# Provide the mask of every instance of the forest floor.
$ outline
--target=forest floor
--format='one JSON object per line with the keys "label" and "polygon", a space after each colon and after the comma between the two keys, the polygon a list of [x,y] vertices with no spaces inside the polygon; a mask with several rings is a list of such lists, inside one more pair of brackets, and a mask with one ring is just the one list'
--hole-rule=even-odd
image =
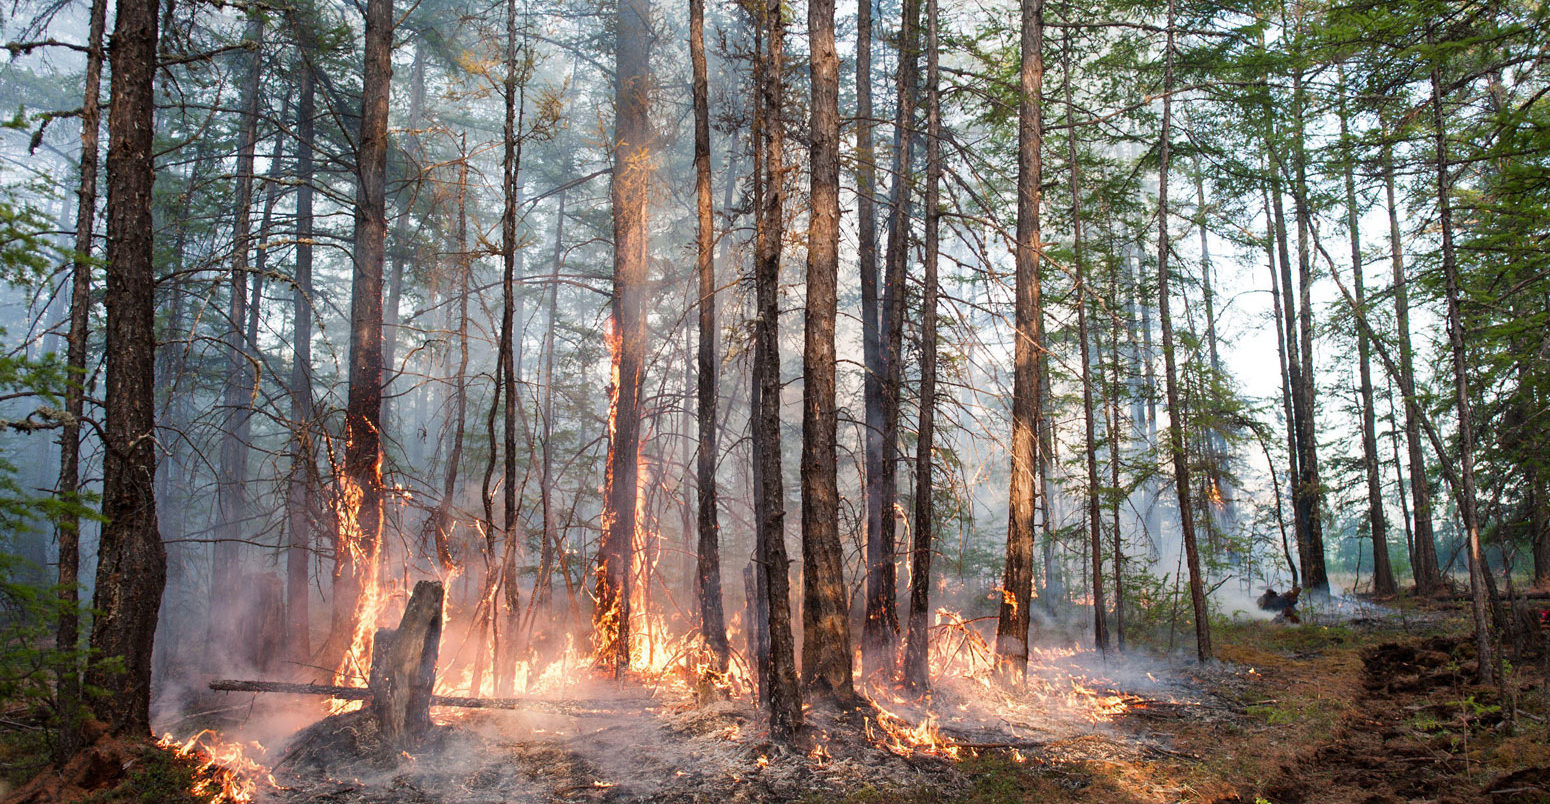
{"label": "forest floor", "polygon": [[[699,702],[659,687],[643,706],[639,689],[621,694],[607,720],[538,713],[443,713],[431,746],[419,757],[386,757],[372,749],[369,722],[345,720],[295,740],[266,798],[283,802],[709,801],[874,802],[1361,802],[1550,802],[1550,698],[1543,659],[1509,665],[1504,682],[1486,687],[1474,684],[1474,651],[1463,609],[1406,605],[1313,616],[1301,626],[1252,621],[1223,624],[1215,630],[1218,661],[1201,668],[1191,660],[1128,655],[1105,663],[1092,652],[1053,651],[1037,661],[1039,689],[1012,697],[966,683],[939,685],[931,701],[911,701],[883,690],[869,690],[878,707],[851,713],[809,710],[810,737],[793,749],[771,743],[746,701]],[[607,692],[588,698],[595,707],[610,708]]]}
{"label": "forest floor", "polygon": [[[970,679],[943,679],[927,700],[911,700],[895,690],[867,688],[868,704],[853,713],[809,708],[805,740],[791,748],[771,741],[747,700],[702,701],[683,683],[608,685],[580,681],[565,691],[572,704],[514,712],[435,709],[436,728],[420,751],[410,754],[385,750],[365,715],[320,718],[293,696],[252,696],[225,708],[227,723],[201,722],[236,740],[263,737],[273,748],[259,757],[273,774],[258,789],[259,802],[361,804],[369,802],[850,802],[1209,802],[1253,804],[1433,802],[1550,803],[1550,660],[1543,655],[1510,661],[1501,684],[1478,686],[1467,612],[1459,605],[1404,603],[1307,614],[1299,626],[1255,620],[1219,624],[1214,630],[1217,659],[1208,665],[1133,648],[1121,660],[1067,647],[1035,650],[1029,685],[1014,693]],[[126,787],[92,800],[151,800]]]}

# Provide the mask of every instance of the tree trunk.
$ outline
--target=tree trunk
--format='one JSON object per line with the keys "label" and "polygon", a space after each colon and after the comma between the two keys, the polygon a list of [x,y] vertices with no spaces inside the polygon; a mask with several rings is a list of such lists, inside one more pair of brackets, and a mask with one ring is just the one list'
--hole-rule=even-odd
{"label": "tree trunk", "polygon": [[856,90],[857,100],[856,138],[857,244],[863,355],[863,405],[865,421],[863,443],[864,549],[866,578],[862,642],[864,674],[891,666],[888,609],[892,596],[892,550],[885,551],[882,542],[883,503],[881,486],[884,469],[882,433],[882,343],[878,291],[878,266],[876,212],[877,173],[874,140],[872,73],[873,0],[857,0]]}
{"label": "tree trunk", "polygon": [[[1263,201],[1267,222],[1266,245],[1273,313],[1276,333],[1283,414],[1286,425],[1285,429],[1289,483],[1295,484],[1297,473],[1297,445],[1293,396],[1292,367],[1288,357],[1288,340],[1285,329],[1285,315],[1283,311],[1283,297],[1278,280],[1277,263],[1278,219],[1272,216],[1270,194],[1266,191]],[[1288,566],[1292,586],[1300,586],[1299,561],[1295,562],[1288,555]],[[1297,516],[1294,503],[1294,537],[1301,548],[1305,543],[1298,528],[1301,521]],[[1276,490],[1278,506],[1281,492],[1278,485]]]}
{"label": "tree trunk", "polygon": [[710,133],[707,71],[704,38],[704,0],[690,0],[690,22],[689,41],[693,73],[694,144],[697,202],[696,270],[699,294],[697,360],[697,419],[698,441],[696,468],[697,502],[697,559],[696,580],[701,634],[707,648],[715,655],[718,672],[726,672],[730,650],[724,621],[719,546],[718,496],[716,482],[716,466],[718,457],[716,416],[718,379],[716,349],[717,324],[714,249],[715,239],[710,157]]}
{"label": "tree trunk", "polygon": [[166,573],[166,554],[158,533],[155,502],[154,379],[155,340],[152,193],[154,181],[154,82],[157,60],[158,4],[141,0],[119,1],[109,55],[113,79],[107,162],[106,384],[102,513],[106,519],[99,546],[90,659],[83,682],[106,693],[93,699],[93,712],[116,736],[149,736],[150,660]]}
{"label": "tree trunk", "polygon": [[604,496],[603,531],[596,574],[595,647],[601,665],[617,676],[629,666],[630,578],[633,563],[639,454],[640,405],[646,340],[644,299],[647,265],[646,211],[650,176],[651,131],[650,124],[650,0],[620,0],[617,5],[615,99],[616,116],[612,192],[614,251],[614,280],[610,326],[613,383],[610,395],[610,437]]}
{"label": "tree trunk", "polygon": [[939,13],[937,0],[926,0],[927,116],[924,258],[921,336],[919,419],[915,461],[916,473],[913,540],[909,584],[910,591],[903,676],[907,688],[920,693],[929,688],[929,638],[931,571],[934,535],[934,498],[933,462],[937,367],[937,309],[939,293],[940,186],[942,169],[940,147]]}
{"label": "tree trunk", "polygon": [[1469,396],[1464,328],[1458,272],[1454,247],[1446,130],[1442,104],[1442,91],[1438,68],[1434,66],[1430,74],[1431,90],[1430,104],[1434,123],[1435,171],[1447,311],[1447,329],[1450,342],[1459,433],[1460,517],[1466,533],[1473,619],[1478,660],[1478,681],[1482,684],[1493,684],[1498,667],[1487,612],[1487,579],[1479,527],[1474,466],[1475,435],[1471,400]]}
{"label": "tree trunk", "polygon": [[789,581],[784,532],[784,506],[780,448],[779,275],[783,233],[784,176],[783,83],[784,37],[783,9],[779,0],[759,0],[757,21],[765,31],[757,80],[760,141],[763,171],[755,260],[756,317],[754,338],[753,443],[755,454],[755,493],[758,497],[756,531],[756,562],[763,581],[762,603],[768,627],[769,659],[760,672],[766,681],[772,736],[788,740],[802,724],[801,695],[797,682],[794,640],[790,624]]}
{"label": "tree trunk", "polygon": [[1418,595],[1432,596],[1445,588],[1438,560],[1431,513],[1431,492],[1421,440],[1420,411],[1417,406],[1413,364],[1413,349],[1409,324],[1408,284],[1404,271],[1391,144],[1385,142],[1383,149],[1383,165],[1385,180],[1385,194],[1388,217],[1396,328],[1398,341],[1401,394],[1406,401],[1404,427],[1407,447],[1414,526],[1413,530],[1412,573]]}
{"label": "tree trunk", "polygon": [[1302,410],[1299,426],[1299,479],[1297,485],[1296,500],[1306,526],[1307,546],[1302,575],[1303,584],[1309,589],[1327,592],[1329,587],[1325,562],[1322,528],[1323,489],[1317,461],[1316,390],[1313,357],[1312,283],[1312,215],[1306,173],[1307,158],[1304,129],[1304,111],[1306,103],[1301,68],[1293,73],[1293,111],[1296,139],[1292,156],[1295,172],[1293,190],[1298,229],[1299,294],[1297,322],[1300,341],[1298,353],[1301,362],[1299,398]]}
{"label": "tree trunk", "polygon": [[867,485],[867,525],[868,579],[862,655],[871,672],[894,669],[899,628],[896,607],[896,515],[900,371],[903,311],[912,199],[910,172],[913,160],[915,101],[918,79],[918,40],[919,0],[904,0],[901,12],[900,54],[897,78],[896,137],[883,288],[878,298],[876,362],[868,365],[867,378],[877,375],[876,420],[868,403],[868,434],[877,436],[875,458],[869,451]]}
{"label": "tree trunk", "polygon": [[1079,156],[1072,99],[1071,35],[1068,28],[1064,34],[1062,53],[1064,94],[1066,107],[1067,147],[1070,166],[1069,182],[1072,208],[1073,268],[1075,274],[1078,335],[1081,351],[1082,397],[1085,431],[1085,459],[1087,474],[1087,524],[1089,533],[1095,646],[1101,652],[1107,652],[1109,644],[1103,577],[1102,506],[1098,475],[1093,393],[1092,362],[1086,312],[1088,305],[1083,253]]}
{"label": "tree trunk", "polygon": [[1021,679],[1027,668],[1037,497],[1036,471],[1041,458],[1038,439],[1041,344],[1040,225],[1042,120],[1040,104],[1043,74],[1043,0],[1021,0],[1018,190],[1015,261],[1016,279],[1014,373],[1011,451],[1010,510],[1005,569],[998,620],[996,651],[999,665],[1004,675]]}
{"label": "tree trunk", "polygon": [[362,108],[356,158],[357,182],[352,256],[351,321],[351,360],[345,424],[346,440],[344,463],[344,515],[355,521],[343,523],[337,559],[334,606],[335,638],[363,643],[375,625],[362,619],[363,590],[376,585],[383,511],[382,453],[381,445],[383,281],[386,229],[385,183],[389,92],[392,72],[393,0],[366,0],[365,13]]}
{"label": "tree trunk", "polygon": [[295,269],[293,295],[293,354],[289,385],[291,399],[292,453],[287,488],[287,519],[290,542],[287,552],[287,617],[292,660],[300,666],[311,663],[309,588],[316,467],[316,449],[313,441],[314,411],[311,346],[313,317],[312,300],[314,172],[315,77],[310,66],[302,64],[296,125],[298,141],[296,163],[297,192]]}
{"label": "tree trunk", "polygon": [[558,299],[559,275],[563,263],[564,227],[568,192],[562,188],[559,192],[556,215],[555,240],[551,263],[546,314],[546,327],[543,350],[542,409],[542,443],[540,459],[540,503],[543,531],[539,571],[534,590],[535,605],[547,605],[552,593],[552,574],[560,552],[558,526],[553,498],[554,484],[552,440],[554,411],[553,378]]}
{"label": "tree trunk", "polygon": [[811,0],[808,5],[811,86],[810,197],[804,342],[803,436],[802,440],[803,674],[809,693],[845,707],[854,700],[847,593],[838,530],[839,501],[837,480],[835,382],[839,212],[839,66],[834,33],[835,0]]}
{"label": "tree trunk", "polygon": [[80,474],[81,421],[84,414],[87,350],[90,324],[92,255],[98,176],[100,120],[100,90],[107,0],[92,0],[81,121],[81,143],[74,254],[72,258],[67,363],[70,376],[65,391],[65,416],[60,438],[60,464],[56,495],[65,504],[54,523],[59,552],[57,581],[60,604],[55,646],[70,662],[58,675],[56,690],[62,715],[56,756],[69,757],[79,746],[80,670],[73,655],[79,644]]}
{"label": "tree trunk", "polygon": [[[1362,414],[1363,460],[1367,484],[1370,531],[1373,550],[1373,594],[1386,598],[1398,593],[1387,547],[1387,523],[1383,508],[1376,429],[1376,418],[1370,368],[1370,347],[1364,330],[1357,328],[1359,386]],[[1359,226],[1360,214],[1357,203],[1354,173],[1355,153],[1349,130],[1343,67],[1340,72],[1339,116],[1342,142],[1348,150],[1342,167],[1353,273],[1353,288],[1358,306],[1365,312],[1366,308]]]}
{"label": "tree trunk", "polygon": [[1158,304],[1165,372],[1165,388],[1170,425],[1168,429],[1169,445],[1173,467],[1185,556],[1188,570],[1197,646],[1197,658],[1202,663],[1212,658],[1211,637],[1204,586],[1196,540],[1194,516],[1190,498],[1190,469],[1185,449],[1186,412],[1181,408],[1170,304],[1170,274],[1168,266],[1171,244],[1168,233],[1168,176],[1170,152],[1172,92],[1173,86],[1175,3],[1170,0],[1168,10],[1158,184]]}
{"label": "tree trunk", "polygon": [[226,335],[227,367],[223,402],[219,477],[216,489],[216,523],[214,531],[212,586],[209,607],[211,640],[216,649],[205,653],[206,660],[217,661],[238,648],[237,622],[244,614],[241,594],[233,594],[242,588],[240,562],[243,519],[246,515],[246,469],[249,445],[243,436],[253,409],[253,399],[257,383],[255,347],[244,334],[249,312],[248,285],[250,280],[251,212],[258,119],[259,85],[265,29],[262,15],[251,11],[243,38],[255,48],[248,53],[242,93],[242,126],[237,143],[232,258],[229,281],[231,294]]}
{"label": "tree trunk", "polygon": [[[514,563],[519,535],[517,485],[517,366],[515,339],[516,320],[520,315],[515,290],[518,270],[517,209],[520,199],[521,124],[525,111],[525,91],[519,93],[519,81],[526,82],[519,74],[516,0],[506,0],[506,45],[503,90],[505,110],[504,124],[502,245],[502,313],[499,339],[500,381],[502,386],[497,396],[502,405],[503,439],[502,523],[501,532],[505,540],[500,583],[500,600],[506,603],[508,621],[514,621],[520,603]],[[509,691],[504,686],[508,670],[514,665],[501,650],[511,651],[515,642],[515,627],[507,627],[504,644],[496,638],[496,685],[501,695]]]}

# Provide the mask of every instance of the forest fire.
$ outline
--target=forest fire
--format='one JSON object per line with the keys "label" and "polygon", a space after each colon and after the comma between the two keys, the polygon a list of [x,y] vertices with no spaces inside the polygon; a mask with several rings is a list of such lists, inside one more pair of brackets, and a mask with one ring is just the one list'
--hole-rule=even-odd
{"label": "forest fire", "polygon": [[[360,592],[354,613],[354,625],[347,651],[337,666],[333,675],[334,684],[342,686],[355,686],[365,679],[371,666],[373,636],[385,604],[378,569],[381,546],[380,538],[367,539],[361,528],[359,520],[364,492],[348,473],[340,473],[335,505],[335,520],[339,529],[339,544],[349,552],[349,571],[354,573]],[[361,702],[335,699],[330,706],[334,714],[360,709]]]}
{"label": "forest fire", "polygon": [[184,740],[167,733],[157,739],[157,744],[181,757],[197,760],[196,776],[198,780],[192,790],[195,795],[207,798],[214,804],[249,804],[255,801],[262,787],[276,787],[275,781],[267,766],[254,757],[265,753],[264,747],[254,741],[246,744],[226,740],[214,731],[205,729]]}

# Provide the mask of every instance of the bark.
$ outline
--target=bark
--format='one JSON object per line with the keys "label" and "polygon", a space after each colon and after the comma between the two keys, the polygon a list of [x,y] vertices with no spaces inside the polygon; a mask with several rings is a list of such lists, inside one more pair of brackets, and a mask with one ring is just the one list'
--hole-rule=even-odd
{"label": "bark", "polygon": [[939,292],[938,269],[940,242],[940,186],[942,170],[940,147],[939,13],[937,0],[926,0],[927,116],[924,255],[921,336],[919,419],[915,461],[916,473],[913,540],[909,584],[910,591],[903,676],[907,688],[920,693],[929,687],[929,638],[931,571],[935,527],[933,461],[938,353],[937,312]]}
{"label": "bark", "polygon": [[1460,286],[1454,244],[1447,142],[1439,70],[1434,66],[1430,75],[1431,91],[1430,104],[1434,127],[1434,161],[1447,311],[1447,327],[1451,351],[1459,441],[1459,499],[1460,517],[1466,533],[1473,619],[1478,660],[1478,681],[1482,684],[1493,684],[1498,668],[1487,610],[1486,568],[1482,551],[1477,504],[1474,458],[1475,438],[1472,404],[1469,394]]}
{"label": "bark", "polygon": [[392,0],[367,0],[365,8],[364,65],[360,127],[356,152],[357,181],[352,258],[350,369],[345,423],[346,441],[344,467],[346,485],[359,494],[354,524],[344,526],[338,550],[335,583],[333,640],[349,640],[354,628],[371,626],[356,622],[363,589],[376,580],[383,511],[382,453],[381,446],[383,285],[386,230],[385,176],[393,23]]}
{"label": "bark", "polygon": [[65,389],[64,408],[66,413],[60,437],[60,464],[56,496],[66,504],[54,523],[58,547],[58,585],[60,604],[55,646],[70,662],[57,678],[56,689],[62,716],[56,752],[59,757],[70,757],[79,746],[80,670],[73,655],[79,644],[79,590],[80,526],[79,506],[81,427],[84,409],[91,296],[92,252],[97,193],[100,123],[100,90],[107,0],[94,0],[91,4],[83,101],[81,111],[81,147],[74,251],[71,268],[71,290],[66,354],[70,380]]}
{"label": "bark", "polygon": [[203,654],[212,662],[243,646],[238,644],[238,621],[245,613],[232,592],[240,588],[242,523],[246,513],[247,440],[243,437],[252,412],[257,379],[254,346],[243,332],[249,316],[248,284],[250,280],[251,214],[259,102],[259,85],[265,29],[262,15],[251,11],[243,39],[254,47],[248,54],[242,93],[242,125],[237,144],[232,258],[230,272],[230,302],[225,344],[227,363],[223,404],[219,478],[217,490],[210,611],[210,636],[217,649]]}
{"label": "bark", "polygon": [[1016,286],[1009,523],[1001,604],[999,609],[996,650],[999,667],[1006,676],[1020,679],[1027,670],[1037,495],[1036,470],[1041,459],[1038,436],[1041,344],[1040,227],[1042,119],[1040,104],[1043,74],[1043,0],[1021,0],[1018,190],[1015,260]]}
{"label": "bark", "polygon": [[303,64],[296,123],[297,138],[296,173],[297,180],[295,269],[293,295],[293,354],[289,385],[291,401],[292,450],[287,489],[287,519],[290,541],[287,553],[287,618],[292,660],[300,666],[311,662],[309,591],[316,467],[316,447],[313,441],[314,401],[312,383],[311,349],[313,317],[312,298],[314,191],[315,78],[310,67]]}
{"label": "bark", "polygon": [[1411,498],[1413,506],[1412,573],[1418,595],[1433,596],[1444,588],[1436,550],[1432,519],[1431,491],[1422,445],[1420,418],[1421,412],[1416,402],[1412,343],[1409,322],[1408,284],[1404,271],[1391,145],[1386,142],[1383,149],[1383,165],[1385,180],[1385,195],[1389,224],[1390,253],[1399,358],[1398,362],[1400,391],[1406,402],[1404,428],[1407,448]]}
{"label": "bark", "polygon": [[757,574],[762,578],[761,613],[767,622],[769,659],[760,671],[766,682],[772,737],[789,740],[802,725],[801,693],[797,682],[794,641],[791,628],[788,566],[784,534],[784,507],[780,449],[779,273],[784,226],[783,91],[784,25],[780,0],[759,0],[757,22],[764,30],[758,79],[759,155],[764,163],[756,241],[755,268],[756,313],[754,338],[753,439],[757,504],[756,543]]}
{"label": "bark", "polygon": [[1171,248],[1168,232],[1168,177],[1170,150],[1174,53],[1174,33],[1175,3],[1169,0],[1168,15],[1158,183],[1158,303],[1162,346],[1165,368],[1165,390],[1170,423],[1168,434],[1185,556],[1188,569],[1198,660],[1203,663],[1212,658],[1211,637],[1204,586],[1196,540],[1194,514],[1190,499],[1190,468],[1185,449],[1186,414],[1180,404],[1180,393],[1171,315],[1168,260]]}
{"label": "bark", "polygon": [[1299,294],[1297,320],[1301,366],[1298,400],[1302,409],[1299,425],[1299,476],[1295,500],[1303,515],[1307,543],[1302,574],[1305,588],[1327,592],[1329,587],[1325,562],[1322,528],[1323,489],[1318,467],[1316,424],[1316,388],[1313,359],[1312,283],[1313,273],[1311,263],[1312,217],[1306,171],[1307,158],[1304,129],[1304,111],[1306,103],[1302,71],[1293,72],[1293,111],[1296,139],[1292,155],[1295,172],[1293,190],[1298,232]]}
{"label": "bark", "polygon": [[[876,416],[873,420],[869,405],[869,435],[875,430],[878,442],[875,458],[869,455],[869,473],[867,479],[867,521],[868,581],[863,643],[863,659],[871,669],[893,671],[899,630],[896,606],[896,518],[898,439],[903,314],[912,199],[911,169],[913,164],[914,122],[918,75],[920,0],[904,0],[901,12],[900,53],[897,81],[896,137],[883,288],[878,300],[876,362],[868,366],[868,375],[877,374]],[[875,459],[876,473],[870,468]]]}
{"label": "bark", "polygon": [[854,699],[847,595],[838,530],[839,499],[837,486],[835,372],[839,219],[839,65],[834,38],[835,0],[810,0],[808,8],[812,97],[810,109],[810,197],[804,338],[803,435],[802,440],[803,674],[809,693],[847,707]]}
{"label": "bark", "polygon": [[106,382],[102,512],[107,521],[100,536],[91,640],[92,653],[83,682],[105,692],[91,701],[94,713],[116,736],[149,737],[150,674],[153,642],[166,572],[166,554],[158,533],[155,502],[154,365],[155,351],[152,189],[154,182],[154,80],[157,62],[158,4],[141,0],[119,1],[109,53],[114,85],[108,123],[107,183]]}
{"label": "bark", "polygon": [[859,278],[864,373],[863,378],[864,444],[863,475],[865,560],[866,578],[863,629],[863,670],[867,673],[890,666],[890,621],[887,612],[891,599],[893,563],[891,551],[885,551],[881,540],[883,511],[881,486],[884,469],[882,431],[882,343],[878,293],[878,267],[876,209],[877,173],[874,140],[872,73],[873,0],[858,0],[856,72],[857,115],[856,126],[857,255]]}
{"label": "bark", "polygon": [[[1363,461],[1367,484],[1369,525],[1373,551],[1373,594],[1385,597],[1397,594],[1397,588],[1387,547],[1387,522],[1383,507],[1376,428],[1376,417],[1370,367],[1370,347],[1364,331],[1359,328],[1357,332],[1359,388],[1362,412]],[[1366,307],[1359,225],[1360,214],[1357,204],[1354,173],[1354,152],[1349,135],[1345,92],[1344,71],[1340,70],[1341,86],[1339,113],[1342,140],[1353,152],[1347,152],[1343,167],[1347,223],[1353,270],[1353,288],[1357,303],[1365,313]]]}
{"label": "bark", "polygon": [[1082,394],[1084,422],[1085,460],[1087,475],[1087,526],[1090,543],[1091,575],[1095,646],[1101,652],[1108,652],[1109,641],[1104,592],[1101,490],[1099,486],[1093,394],[1092,358],[1086,311],[1088,307],[1083,242],[1079,157],[1072,98],[1071,41],[1067,28],[1062,49],[1063,79],[1066,113],[1068,159],[1070,164],[1069,184],[1072,208],[1073,267],[1075,275],[1078,335],[1081,351]]}
{"label": "bark", "polygon": [[718,673],[727,670],[730,649],[724,620],[719,545],[719,527],[716,467],[718,456],[716,410],[717,406],[716,297],[714,250],[715,232],[711,181],[708,85],[704,38],[704,0],[690,0],[690,22],[689,41],[693,74],[694,140],[694,163],[696,179],[697,248],[696,263],[699,296],[697,356],[697,419],[698,441],[696,466],[697,506],[696,583],[701,634],[707,648],[715,655]]}
{"label": "bark", "polygon": [[617,4],[615,92],[616,115],[612,187],[614,270],[611,322],[613,384],[610,395],[610,441],[604,493],[603,532],[596,573],[595,648],[602,665],[617,676],[629,666],[630,578],[633,562],[639,453],[640,404],[646,335],[644,301],[647,264],[646,212],[650,174],[651,134],[649,112],[650,0],[622,0]]}

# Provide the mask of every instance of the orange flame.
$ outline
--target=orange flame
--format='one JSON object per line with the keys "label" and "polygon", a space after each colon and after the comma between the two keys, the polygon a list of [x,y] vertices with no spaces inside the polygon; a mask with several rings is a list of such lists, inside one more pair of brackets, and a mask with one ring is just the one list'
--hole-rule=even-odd
{"label": "orange flame", "polygon": [[183,758],[191,758],[200,762],[196,770],[196,781],[191,791],[195,796],[208,799],[214,804],[247,804],[254,801],[261,787],[275,788],[277,784],[267,768],[249,753],[263,754],[266,749],[256,742],[245,744],[224,741],[217,733],[207,729],[181,741],[167,732],[157,739],[157,745]]}

